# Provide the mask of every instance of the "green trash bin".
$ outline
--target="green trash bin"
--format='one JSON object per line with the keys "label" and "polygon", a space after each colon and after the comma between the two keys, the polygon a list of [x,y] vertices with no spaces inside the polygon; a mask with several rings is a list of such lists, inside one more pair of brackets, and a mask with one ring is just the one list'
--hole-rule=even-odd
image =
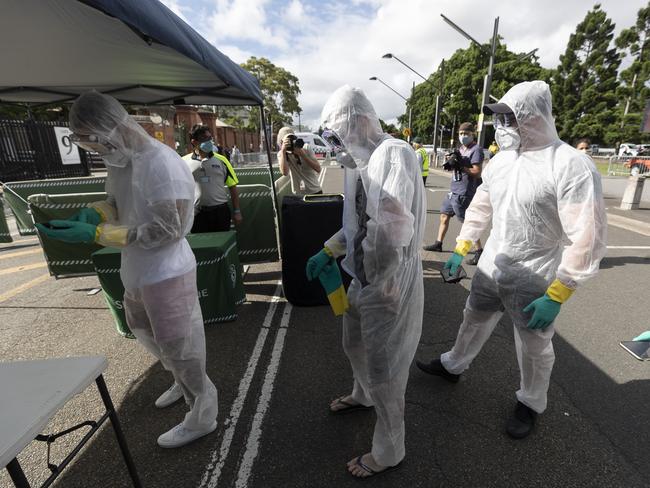
{"label": "green trash bin", "polygon": [[[244,302],[246,298],[237,248],[235,231],[214,233],[194,234],[186,236],[197,261],[197,286],[204,324],[209,325],[221,322],[234,321],[237,317],[236,306]],[[125,337],[134,338],[127,324],[123,304],[124,289],[119,275],[121,258],[121,250],[114,248],[105,248],[92,254],[92,259],[107,303],[116,323],[117,331]]]}

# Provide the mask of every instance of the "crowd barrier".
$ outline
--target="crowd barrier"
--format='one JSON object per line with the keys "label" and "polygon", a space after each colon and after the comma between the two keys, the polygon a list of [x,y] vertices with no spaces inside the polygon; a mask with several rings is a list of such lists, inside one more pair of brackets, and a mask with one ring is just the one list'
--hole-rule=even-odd
{"label": "crowd barrier", "polygon": [[18,230],[20,235],[35,235],[36,233],[29,211],[28,199],[30,195],[41,194],[53,195],[104,192],[105,177],[82,177],[78,178],[72,178],[41,180],[19,181],[3,184],[5,200],[15,217]]}
{"label": "crowd barrier", "polygon": [[613,176],[627,176],[650,175],[650,156],[612,156],[609,158],[608,175]]}
{"label": "crowd barrier", "polygon": [[7,222],[5,214],[4,201],[2,194],[0,194],[0,243],[7,243],[13,241]]}

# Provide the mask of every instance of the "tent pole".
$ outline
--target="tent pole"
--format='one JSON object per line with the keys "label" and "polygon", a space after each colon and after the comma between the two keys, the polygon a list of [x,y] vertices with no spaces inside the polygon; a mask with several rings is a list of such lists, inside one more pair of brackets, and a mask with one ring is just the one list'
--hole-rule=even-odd
{"label": "tent pole", "polygon": [[[278,231],[277,239],[278,243],[278,249],[280,252],[279,229],[280,224],[279,213],[279,204],[277,196],[273,171],[271,152],[271,145],[270,137],[268,137],[266,123],[264,115],[264,107],[262,103],[260,106],[260,114],[262,130],[264,135],[265,148],[268,160],[268,164],[272,195],[276,221],[278,223],[277,227]],[[272,136],[272,130],[271,132],[271,138]]]}

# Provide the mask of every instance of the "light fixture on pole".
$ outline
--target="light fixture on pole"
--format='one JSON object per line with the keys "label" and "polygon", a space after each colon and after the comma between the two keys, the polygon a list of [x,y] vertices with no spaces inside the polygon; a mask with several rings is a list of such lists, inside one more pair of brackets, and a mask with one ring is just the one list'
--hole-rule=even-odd
{"label": "light fixture on pole", "polygon": [[[402,95],[379,78],[375,76],[369,78],[369,80],[374,81],[378,81],[392,91],[406,102],[408,107],[408,99]],[[409,123],[408,121],[409,128],[409,132],[411,128],[412,116],[412,108],[409,107]],[[407,137],[407,141],[410,142],[410,133]]]}
{"label": "light fixture on pole", "polygon": [[[487,104],[490,94],[496,48],[498,32],[499,17],[496,17],[494,21],[494,26],[491,44],[488,71],[484,79],[483,91],[479,117],[478,130],[479,133],[478,142],[479,147],[483,147],[485,135],[483,130],[484,124],[484,117],[482,111],[482,107]],[[487,50],[480,43],[447,17],[442,14],[440,14],[444,21],[468,40],[479,47],[484,52]]]}
{"label": "light fixture on pole", "polygon": [[[436,98],[436,108],[434,118],[433,145],[434,155],[436,150],[438,128],[439,122],[439,115],[442,108],[442,93],[444,85],[444,58],[440,64],[441,74],[439,92]],[[394,59],[413,72],[426,82],[431,82],[432,80],[425,77],[392,53],[386,53],[381,57],[385,59]],[[414,91],[412,90],[412,96]]]}

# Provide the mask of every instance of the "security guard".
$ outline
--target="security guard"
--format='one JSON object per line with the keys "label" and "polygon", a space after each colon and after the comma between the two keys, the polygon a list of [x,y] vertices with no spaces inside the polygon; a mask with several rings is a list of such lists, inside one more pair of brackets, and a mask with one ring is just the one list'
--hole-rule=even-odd
{"label": "security guard", "polygon": [[428,152],[426,150],[421,144],[421,140],[418,136],[413,139],[413,148],[415,149],[418,159],[418,161],[421,166],[422,170],[422,175],[424,184],[426,187],[426,182],[429,172],[430,161]]}
{"label": "security guard", "polygon": [[[195,150],[182,159],[200,161],[200,165],[193,174],[200,191],[197,212],[192,229],[192,233],[229,231],[232,219],[236,225],[241,223],[242,219],[237,188],[238,180],[230,163],[226,157],[218,153],[209,128],[202,125],[197,125],[192,128],[191,142]],[[233,213],[232,218],[228,202],[229,198],[228,191],[232,203]]]}

